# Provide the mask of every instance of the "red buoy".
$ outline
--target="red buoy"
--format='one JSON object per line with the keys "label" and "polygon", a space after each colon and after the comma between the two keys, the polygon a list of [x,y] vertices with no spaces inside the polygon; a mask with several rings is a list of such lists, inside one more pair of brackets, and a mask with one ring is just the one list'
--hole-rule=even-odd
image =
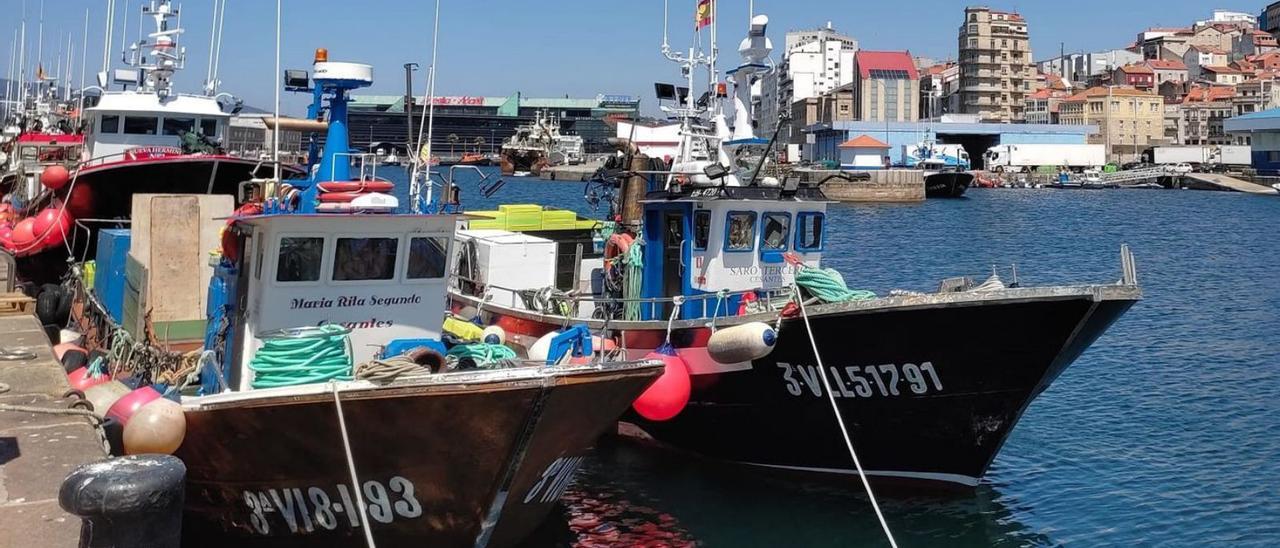
{"label": "red buoy", "polygon": [[689,371],[683,359],[675,355],[655,351],[645,355],[644,360],[661,360],[665,366],[665,372],[634,401],[633,407],[642,417],[654,421],[666,421],[678,415],[688,403],[691,392],[691,385]]}
{"label": "red buoy", "polygon": [[19,252],[27,252],[33,247],[36,242],[37,235],[34,231],[35,218],[27,218],[18,222],[14,229],[11,237],[14,249]]}
{"label": "red buoy", "polygon": [[68,193],[64,200],[64,205],[67,211],[75,218],[84,218],[91,217],[94,212],[94,199],[92,187],[82,182],[75,184]]}
{"label": "red buoy", "polygon": [[13,228],[7,224],[0,225],[0,247],[7,249],[13,249],[12,239],[13,235]]}
{"label": "red buoy", "polygon": [[70,175],[67,169],[60,165],[52,165],[47,167],[42,171],[40,179],[41,183],[47,188],[54,191],[60,190],[67,185],[70,180]]}
{"label": "red buoy", "polygon": [[63,208],[54,206],[44,209],[34,217],[33,230],[35,237],[41,239],[41,246],[53,246],[62,244],[67,238],[71,232],[72,222],[70,215],[65,212]]}

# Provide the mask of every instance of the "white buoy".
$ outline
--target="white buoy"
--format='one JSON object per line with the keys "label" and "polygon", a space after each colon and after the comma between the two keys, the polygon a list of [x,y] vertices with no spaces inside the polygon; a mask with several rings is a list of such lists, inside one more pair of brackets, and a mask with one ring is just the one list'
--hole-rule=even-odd
{"label": "white buoy", "polygon": [[94,414],[100,417],[105,417],[109,409],[119,400],[130,393],[131,389],[119,381],[112,380],[105,383],[90,387],[84,391],[85,397],[92,405]]}
{"label": "white buoy", "polygon": [[745,324],[721,329],[712,334],[708,341],[707,348],[708,353],[712,359],[721,364],[732,364],[752,361],[768,355],[773,349],[776,342],[777,336],[772,326],[762,322],[753,322]]}
{"label": "white buoy", "polygon": [[490,344],[505,344],[506,340],[506,333],[500,326],[492,325],[485,328],[482,333],[481,341]]}
{"label": "white buoy", "polygon": [[66,343],[78,345],[83,345],[83,335],[78,331],[71,329],[61,329],[59,334],[60,342],[65,344]]}
{"label": "white buoy", "polygon": [[529,347],[528,352],[529,359],[541,362],[545,362],[549,354],[552,340],[561,333],[557,331],[553,331],[542,336]]}

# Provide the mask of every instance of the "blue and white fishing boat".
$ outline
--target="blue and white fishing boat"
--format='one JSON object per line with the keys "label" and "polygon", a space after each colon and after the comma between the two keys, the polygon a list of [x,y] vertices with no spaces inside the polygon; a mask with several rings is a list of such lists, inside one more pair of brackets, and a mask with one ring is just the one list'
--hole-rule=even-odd
{"label": "blue and white fishing boat", "polygon": [[[666,373],[636,403],[626,421],[635,435],[714,459],[768,468],[834,474],[856,474],[850,452],[855,448],[865,473],[874,480],[902,480],[976,486],[1029,404],[1141,296],[1127,249],[1122,255],[1125,274],[1119,283],[1038,287],[1006,287],[996,279],[978,286],[963,279],[946,281],[936,293],[898,292],[883,296],[847,288],[839,273],[820,267],[825,254],[855,252],[833,248],[831,235],[846,228],[831,225],[821,182],[764,177],[770,152],[747,148],[767,141],[750,136],[750,73],[769,70],[765,15],[756,15],[740,49],[744,62],[735,70],[735,123],[731,128],[719,105],[713,56],[667,54],[689,79],[702,66],[711,76],[707,103],[688,99],[664,108],[681,122],[680,152],[668,172],[645,171],[640,160],[604,186],[616,189],[608,219],[619,219],[606,241],[603,259],[578,258],[570,269],[590,281],[575,288],[504,287],[492,270],[464,268],[451,296],[453,311],[505,329],[509,339],[534,351],[563,326],[581,322],[629,358],[658,357],[667,363]],[[532,242],[521,245],[482,248],[480,264],[531,256]],[[525,279],[551,279],[536,262],[521,259]],[[461,243],[459,254],[473,255],[469,243]]]}

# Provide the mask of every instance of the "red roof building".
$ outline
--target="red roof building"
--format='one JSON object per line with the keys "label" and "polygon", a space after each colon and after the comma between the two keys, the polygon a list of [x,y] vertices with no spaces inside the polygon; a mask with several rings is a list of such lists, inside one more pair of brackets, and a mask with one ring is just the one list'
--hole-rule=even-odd
{"label": "red roof building", "polygon": [[841,143],[837,146],[840,148],[864,148],[887,149],[891,148],[889,145],[879,140],[864,134]]}
{"label": "red roof building", "polygon": [[1156,85],[1154,69],[1141,64],[1129,64],[1116,68],[1112,76],[1112,84],[1130,86],[1139,89],[1150,90]]}
{"label": "red roof building", "polygon": [[888,121],[913,122],[919,119],[920,76],[909,51],[879,51],[859,50],[854,56],[854,66],[858,76],[855,80],[854,91],[855,119],[866,121]]}

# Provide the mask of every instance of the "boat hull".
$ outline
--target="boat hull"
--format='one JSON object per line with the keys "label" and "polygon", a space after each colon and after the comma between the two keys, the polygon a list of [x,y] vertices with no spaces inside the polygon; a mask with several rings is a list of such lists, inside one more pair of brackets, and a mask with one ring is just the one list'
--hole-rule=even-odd
{"label": "boat hull", "polygon": [[518,172],[527,172],[532,176],[538,176],[542,170],[548,166],[548,162],[544,153],[538,150],[505,148],[501,151],[500,164],[502,175],[512,175]]}
{"label": "boat hull", "polygon": [[[1089,291],[1033,298],[970,298],[958,301],[939,295],[918,306],[863,307],[835,305],[811,307],[810,319],[834,396],[863,466],[873,479],[942,482],[964,486],[976,486],[1029,404],[1114,321],[1139,298],[1136,287],[1131,292],[1104,299]],[[809,472],[849,474],[854,471],[802,319],[782,320],[777,346],[769,355],[750,363],[723,365],[709,361],[705,348],[709,328],[674,329],[670,340],[693,373],[691,401],[675,419],[663,422],[648,421],[633,414],[625,419],[663,445],[726,461]],[[666,325],[638,326],[647,322],[615,322],[614,329],[623,329],[628,356],[643,355],[665,339]],[[558,324],[538,325],[521,312],[503,318],[501,307],[485,304],[491,319],[509,330],[540,331]]]}
{"label": "boat hull", "polygon": [[[654,365],[622,371],[603,371],[503,382],[343,391],[341,404],[356,472],[369,511],[366,515],[377,546],[509,546],[523,539],[548,516],[588,447],[662,370]],[[353,546],[365,543],[350,473],[333,393],[325,392],[250,405],[226,405],[187,411],[188,433],[178,453],[188,467],[183,546]]]}
{"label": "boat hull", "polygon": [[957,198],[962,197],[974,180],[974,175],[963,172],[943,172],[930,174],[924,177],[926,198]]}

